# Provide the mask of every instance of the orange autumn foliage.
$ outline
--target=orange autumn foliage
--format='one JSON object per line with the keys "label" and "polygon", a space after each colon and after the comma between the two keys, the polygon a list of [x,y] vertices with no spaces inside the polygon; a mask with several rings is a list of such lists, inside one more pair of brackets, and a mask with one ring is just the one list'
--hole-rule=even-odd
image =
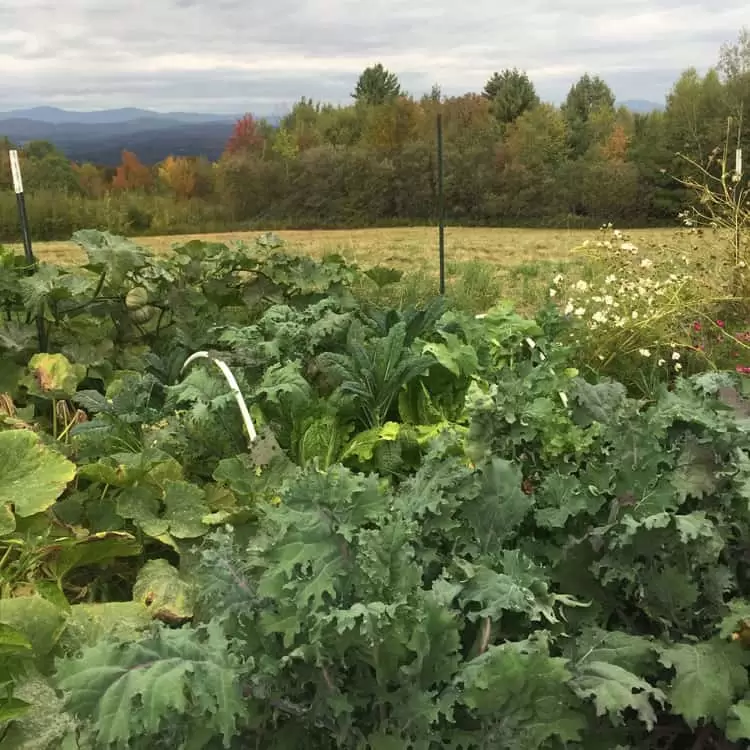
{"label": "orange autumn foliage", "polygon": [[183,199],[188,199],[194,196],[196,191],[197,181],[196,169],[193,162],[189,159],[185,157],[175,157],[170,155],[163,161],[158,170],[160,179],[169,189],[173,191],[176,197]]}
{"label": "orange autumn foliage", "polygon": [[606,141],[601,147],[602,156],[607,160],[620,163],[625,161],[629,147],[630,139],[621,124],[616,124]]}
{"label": "orange autumn foliage", "polygon": [[135,153],[124,150],[122,153],[122,163],[118,167],[112,182],[113,189],[120,190],[125,190],[146,189],[152,186],[153,182],[153,176],[150,168],[141,163]]}

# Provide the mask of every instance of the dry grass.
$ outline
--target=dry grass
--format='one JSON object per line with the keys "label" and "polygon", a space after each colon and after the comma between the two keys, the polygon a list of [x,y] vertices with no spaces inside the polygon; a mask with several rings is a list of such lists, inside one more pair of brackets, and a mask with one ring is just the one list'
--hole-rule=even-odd
{"label": "dry grass", "polygon": [[[316,256],[336,252],[363,266],[386,265],[408,270],[425,269],[425,263],[437,263],[437,229],[429,227],[404,228],[297,231],[280,231],[276,233],[288,244],[288,250]],[[446,259],[450,263],[480,262],[507,268],[529,263],[564,261],[570,259],[570,251],[585,239],[596,236],[595,231],[569,230],[471,228],[450,228],[446,228]],[[174,244],[197,238],[213,241],[230,242],[239,240],[252,241],[261,233],[254,231],[215,234],[148,237],[137,239],[138,243],[157,252],[168,252]],[[53,263],[70,264],[81,262],[84,256],[81,250],[71,242],[46,242],[34,244],[35,253],[40,260]],[[641,230],[635,233],[654,242],[665,242],[674,236],[675,229]]]}

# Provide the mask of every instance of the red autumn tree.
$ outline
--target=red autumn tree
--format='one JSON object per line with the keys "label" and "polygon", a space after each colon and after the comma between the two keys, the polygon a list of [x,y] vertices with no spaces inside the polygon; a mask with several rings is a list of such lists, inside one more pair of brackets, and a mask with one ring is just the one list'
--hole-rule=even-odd
{"label": "red autumn tree", "polygon": [[225,152],[229,154],[248,153],[257,153],[262,152],[265,140],[265,138],[259,130],[258,124],[251,114],[248,113],[235,123],[234,129],[226,145]]}
{"label": "red autumn tree", "polygon": [[122,155],[122,163],[118,167],[112,182],[112,188],[120,190],[124,190],[145,189],[151,187],[153,180],[153,176],[150,168],[140,162],[135,153],[123,150]]}

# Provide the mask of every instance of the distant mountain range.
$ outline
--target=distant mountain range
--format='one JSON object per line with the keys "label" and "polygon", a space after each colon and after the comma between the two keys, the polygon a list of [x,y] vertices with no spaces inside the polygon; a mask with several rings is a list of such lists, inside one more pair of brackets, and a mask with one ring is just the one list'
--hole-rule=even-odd
{"label": "distant mountain range", "polygon": [[[0,113],[0,137],[5,136],[18,146],[32,140],[49,140],[71,159],[80,162],[89,161],[110,167],[120,163],[122,150],[134,151],[142,162],[153,165],[170,155],[204,156],[215,161],[222,152],[239,115],[211,115],[196,113],[162,113],[136,108],[82,112],[65,110],[52,107],[37,107]],[[269,117],[268,120],[276,124],[280,118]]]}
{"label": "distant mountain range", "polygon": [[234,121],[240,116],[235,114],[216,115],[197,113],[186,113],[178,112],[162,113],[144,109],[134,108],[127,108],[93,111],[71,111],[53,107],[42,106],[25,109],[20,109],[7,112],[0,112],[0,120],[17,119],[26,119],[56,125],[84,124],[93,125],[118,124],[141,120],[160,120],[168,124],[176,121],[184,123],[205,123],[221,121]]}
{"label": "distant mountain range", "polygon": [[647,100],[634,99],[632,100],[627,100],[620,102],[618,100],[617,104],[624,106],[632,112],[642,114],[657,111],[662,111],[664,108],[664,104],[662,104]]}
{"label": "distant mountain range", "polygon": [[[0,137],[5,136],[18,146],[32,140],[49,140],[69,158],[78,162],[90,161],[105,166],[114,166],[120,163],[122,150],[134,151],[145,164],[155,164],[170,155],[203,156],[213,161],[220,156],[232,131],[234,123],[240,115],[214,115],[181,112],[163,113],[137,108],[129,108],[95,111],[70,111],[52,107],[36,107],[0,113]],[[663,109],[663,105],[644,100],[628,100],[620,103],[633,111],[640,113]],[[278,124],[280,117],[265,117],[272,124]]]}

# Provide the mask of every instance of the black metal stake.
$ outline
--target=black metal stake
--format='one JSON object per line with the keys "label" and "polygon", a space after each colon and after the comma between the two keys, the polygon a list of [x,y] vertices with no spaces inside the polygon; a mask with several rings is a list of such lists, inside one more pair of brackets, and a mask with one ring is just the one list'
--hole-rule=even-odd
{"label": "black metal stake", "polygon": [[[36,271],[36,262],[33,252],[21,172],[17,150],[10,150],[9,154],[14,190],[16,197],[25,255],[28,268],[26,272],[30,275]],[[46,337],[44,323],[41,317],[36,316],[36,322],[39,352],[46,352]]]}
{"label": "black metal stake", "polygon": [[439,262],[440,294],[445,295],[445,246],[444,223],[444,190],[443,179],[444,175],[443,160],[443,142],[442,113],[437,113],[437,144],[438,176],[438,215],[439,237]]}

